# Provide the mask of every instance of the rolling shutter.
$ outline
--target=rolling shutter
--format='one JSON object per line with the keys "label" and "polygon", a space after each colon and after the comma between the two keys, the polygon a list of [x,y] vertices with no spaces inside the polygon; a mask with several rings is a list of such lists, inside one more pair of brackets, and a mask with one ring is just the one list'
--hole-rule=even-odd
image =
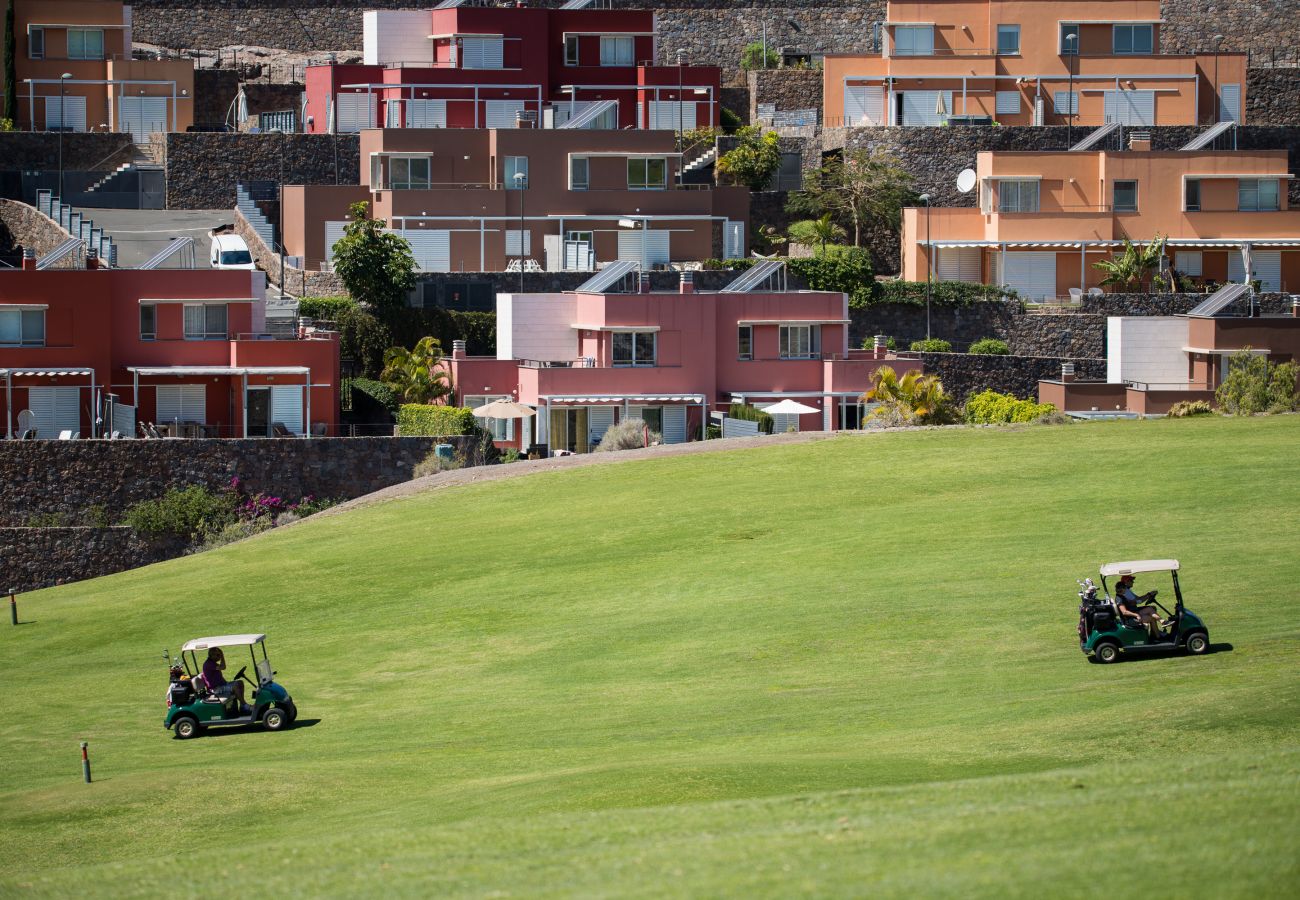
{"label": "rolling shutter", "polygon": [[365,93],[339,93],[336,98],[336,133],[354,133],[366,128],[375,128],[376,114],[376,99],[373,95]]}
{"label": "rolling shutter", "polygon": [[1020,113],[1021,107],[1021,95],[1019,91],[997,91],[995,101],[995,110],[996,114],[1016,114]]}
{"label": "rolling shutter", "polygon": [[[905,126],[939,126],[947,119],[952,110],[952,91],[903,91],[903,120],[901,124]],[[943,99],[943,113],[938,112],[941,94]]]}
{"label": "rolling shutter", "polygon": [[324,226],[325,228],[325,243],[326,251],[325,256],[328,261],[332,262],[334,245],[339,240],[344,236],[344,232],[347,222],[337,221],[327,221]]}
{"label": "rolling shutter", "polygon": [[62,430],[80,431],[79,387],[33,387],[28,389],[28,407],[34,415],[37,439],[56,439]]}
{"label": "rolling shutter", "polygon": [[635,260],[640,262],[643,270],[658,264],[667,264],[669,260],[669,232],[665,230],[638,230],[618,232],[618,260]]}
{"label": "rolling shutter", "polygon": [[407,101],[406,128],[447,128],[446,100],[415,99]]}
{"label": "rolling shutter", "polygon": [[614,406],[593,406],[588,408],[588,427],[590,444],[594,447],[599,443],[608,429],[613,426],[614,414]]}
{"label": "rolling shutter", "polygon": [[1219,121],[1241,122],[1241,84],[1231,83],[1233,84],[1222,84],[1220,92],[1220,100]]}
{"label": "rolling shutter", "polygon": [[120,101],[119,131],[130,132],[136,142],[146,142],[150,133],[169,131],[167,110],[168,99],[164,97],[122,97]]}
{"label": "rolling shutter", "polygon": [[503,40],[499,38],[461,38],[461,69],[503,69]]}
{"label": "rolling shutter", "polygon": [[450,232],[446,230],[404,229],[396,232],[410,244],[417,268],[422,271],[439,272],[450,272]]}
{"label": "rolling shutter", "polygon": [[1032,300],[1056,297],[1056,254],[1051,252],[1006,252],[1005,257],[1005,265],[1002,282],[1020,293],[1022,297]]}
{"label": "rolling shutter", "polygon": [[275,386],[271,388],[271,421],[281,423],[293,434],[300,435],[304,433],[303,422],[303,387],[294,385],[288,386]]}
{"label": "rolling shutter", "polygon": [[941,281],[955,281],[979,284],[981,272],[981,249],[977,247],[970,248],[944,247],[937,250],[936,267],[936,278]]}
{"label": "rolling shutter", "polygon": [[46,126],[48,130],[69,130],[79,132],[86,132],[86,97],[66,95],[62,97],[46,97],[45,102]]}
{"label": "rolling shutter", "polygon": [[884,112],[883,91],[880,86],[846,86],[844,96],[844,111],[845,125],[884,125]]}
{"label": "rolling shutter", "polygon": [[126,438],[134,438],[136,434],[136,410],[134,406],[127,405],[112,401],[111,407],[112,413],[112,425],[111,430],[119,433]]}
{"label": "rolling shutter", "polygon": [[486,105],[486,128],[517,128],[516,113],[526,108],[524,101],[506,100],[487,100]]}
{"label": "rolling shutter", "polygon": [[724,223],[725,259],[736,259],[745,258],[744,222],[734,222],[729,220]]}
{"label": "rolling shutter", "polygon": [[776,435],[784,434],[792,430],[798,433],[799,429],[799,414],[773,414],[773,434]]}
{"label": "rolling shutter", "polygon": [[1130,91],[1118,91],[1110,90],[1104,92],[1104,113],[1106,122],[1118,122],[1125,125],[1150,126],[1155,124],[1155,92],[1134,90]]}
{"label": "rolling shutter", "polygon": [[206,386],[202,384],[184,384],[180,385],[161,385],[156,387],[156,401],[155,420],[160,424],[192,422],[206,423]]}
{"label": "rolling shutter", "polygon": [[[1277,292],[1281,290],[1281,260],[1280,251],[1260,250],[1252,250],[1251,257],[1252,279],[1261,281],[1260,291],[1265,292]],[[1228,257],[1228,278],[1230,282],[1245,283],[1244,263],[1241,252],[1237,250],[1230,250]]]}
{"label": "rolling shutter", "polygon": [[696,126],[696,105],[695,101],[679,103],[672,101],[650,101],[649,108],[649,129],[670,130],[678,130],[680,114],[681,130],[686,131],[694,130]]}
{"label": "rolling shutter", "polygon": [[664,444],[685,443],[687,438],[687,419],[685,406],[663,406],[662,411],[662,435]]}

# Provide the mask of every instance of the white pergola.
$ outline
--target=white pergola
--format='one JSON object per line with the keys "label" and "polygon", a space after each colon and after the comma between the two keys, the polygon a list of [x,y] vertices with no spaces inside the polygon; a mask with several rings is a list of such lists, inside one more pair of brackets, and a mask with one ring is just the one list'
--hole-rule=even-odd
{"label": "white pergola", "polygon": [[311,439],[311,391],[313,387],[329,387],[329,384],[312,384],[310,367],[302,366],[159,366],[155,367],[127,367],[133,376],[133,402],[138,406],[140,376],[151,377],[175,376],[180,377],[237,376],[241,378],[241,408],[243,437],[248,438],[248,407],[247,400],[249,376],[292,376],[304,378],[304,436]]}
{"label": "white pergola", "polygon": [[17,377],[89,377],[89,387],[92,410],[90,421],[91,437],[96,437],[96,422],[98,405],[95,398],[96,390],[94,369],[81,367],[16,367],[0,369],[0,376],[5,380],[6,410],[7,418],[6,435],[9,440],[14,437],[13,426],[12,378]]}

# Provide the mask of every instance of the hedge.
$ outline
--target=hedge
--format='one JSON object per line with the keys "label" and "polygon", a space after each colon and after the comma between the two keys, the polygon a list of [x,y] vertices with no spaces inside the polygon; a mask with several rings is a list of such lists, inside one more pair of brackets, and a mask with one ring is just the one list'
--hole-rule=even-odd
{"label": "hedge", "polygon": [[403,436],[446,436],[465,435],[473,433],[476,423],[471,409],[441,405],[419,404],[401,404],[398,409],[398,435]]}
{"label": "hedge", "polygon": [[1056,407],[1052,404],[1041,404],[1029,399],[1019,399],[1013,395],[997,393],[991,390],[987,390],[968,398],[965,407],[965,421],[974,424],[1005,424],[1031,422],[1045,415],[1056,412]]}
{"label": "hedge", "polygon": [[774,420],[771,415],[748,404],[740,404],[732,403],[728,410],[727,417],[748,421],[758,422],[760,432],[771,435],[774,429]]}
{"label": "hedge", "polygon": [[981,355],[1008,355],[1010,351],[1007,343],[1001,339],[995,338],[983,338],[971,344],[968,349],[968,354]]}
{"label": "hedge", "polygon": [[[1014,290],[1003,286],[946,281],[932,281],[930,285],[930,301],[932,305],[967,306],[982,302],[996,302],[1005,299],[1018,300],[1019,296]],[[925,306],[928,287],[925,281],[888,280],[876,283],[871,302]]]}
{"label": "hedge", "polygon": [[929,352],[934,353],[948,353],[952,351],[952,343],[944,339],[936,338],[928,338],[910,342],[909,351]]}
{"label": "hedge", "polygon": [[340,312],[358,309],[358,305],[349,295],[339,296],[312,296],[302,297],[299,302],[298,315],[328,321],[335,321]]}

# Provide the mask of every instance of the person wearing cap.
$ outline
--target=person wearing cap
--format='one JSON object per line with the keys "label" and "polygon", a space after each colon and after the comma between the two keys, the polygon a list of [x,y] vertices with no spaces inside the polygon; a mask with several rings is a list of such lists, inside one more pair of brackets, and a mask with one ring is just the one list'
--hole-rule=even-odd
{"label": "person wearing cap", "polygon": [[1118,608],[1122,618],[1136,620],[1137,624],[1146,627],[1153,642],[1159,638],[1159,615],[1153,607],[1140,605],[1153,599],[1155,595],[1154,591],[1139,596],[1132,590],[1135,579],[1134,574],[1125,574],[1120,577],[1116,587],[1116,597]]}

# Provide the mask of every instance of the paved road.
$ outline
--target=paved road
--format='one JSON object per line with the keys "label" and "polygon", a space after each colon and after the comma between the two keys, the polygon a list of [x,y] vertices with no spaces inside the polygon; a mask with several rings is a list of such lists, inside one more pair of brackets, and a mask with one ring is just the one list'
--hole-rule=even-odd
{"label": "paved road", "polygon": [[[120,210],[87,208],[79,210],[107,232],[118,246],[118,265],[125,268],[138,266],[164,246],[174,237],[191,237],[195,239],[195,265],[199,268],[209,268],[210,240],[206,232],[217,225],[233,223],[233,212],[229,210]],[[181,267],[177,260],[168,263],[168,267]]]}

